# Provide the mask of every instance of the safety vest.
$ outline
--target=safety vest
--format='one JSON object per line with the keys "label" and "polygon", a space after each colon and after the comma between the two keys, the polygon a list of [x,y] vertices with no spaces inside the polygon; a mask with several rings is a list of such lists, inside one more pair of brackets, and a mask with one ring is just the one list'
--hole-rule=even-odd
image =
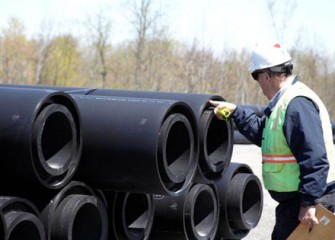
{"label": "safety vest", "polygon": [[286,192],[297,191],[300,181],[300,173],[299,166],[288,145],[283,132],[283,128],[287,107],[290,101],[297,96],[304,96],[314,101],[319,108],[319,113],[323,130],[323,134],[328,160],[330,165],[327,180],[328,183],[335,180],[335,157],[332,130],[328,113],[324,105],[318,96],[309,88],[304,84],[300,82],[296,82],[284,92],[273,109],[270,117],[266,119],[265,126],[263,131],[262,150],[262,170],[264,185],[266,189],[281,192]]}

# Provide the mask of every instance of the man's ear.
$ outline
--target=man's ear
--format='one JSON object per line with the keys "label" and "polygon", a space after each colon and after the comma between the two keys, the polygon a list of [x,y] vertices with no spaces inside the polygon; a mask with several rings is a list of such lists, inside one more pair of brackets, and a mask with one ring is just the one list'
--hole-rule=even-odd
{"label": "man's ear", "polygon": [[265,74],[265,77],[267,81],[270,79],[270,76],[268,72],[265,72],[266,76]]}

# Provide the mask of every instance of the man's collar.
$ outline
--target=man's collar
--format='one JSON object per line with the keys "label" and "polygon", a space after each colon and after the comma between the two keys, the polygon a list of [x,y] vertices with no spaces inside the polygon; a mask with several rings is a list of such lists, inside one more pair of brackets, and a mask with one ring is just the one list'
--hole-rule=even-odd
{"label": "man's collar", "polygon": [[285,83],[276,93],[272,98],[269,103],[267,107],[264,112],[268,117],[277,103],[279,99],[288,88],[298,80],[298,78],[296,75],[292,75],[288,77]]}

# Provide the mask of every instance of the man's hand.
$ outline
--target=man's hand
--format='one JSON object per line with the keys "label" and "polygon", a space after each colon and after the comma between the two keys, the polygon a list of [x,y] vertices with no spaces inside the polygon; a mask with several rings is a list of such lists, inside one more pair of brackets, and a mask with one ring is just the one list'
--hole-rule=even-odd
{"label": "man's hand", "polygon": [[227,120],[231,114],[232,113],[235,111],[236,107],[236,105],[232,103],[222,101],[218,101],[210,100],[209,103],[215,107],[214,112],[217,117],[221,120]]}
{"label": "man's hand", "polygon": [[314,224],[319,224],[319,222],[317,218],[316,217],[316,208],[317,207],[313,206],[302,207],[304,206],[300,207],[299,218],[300,222],[304,225],[311,230]]}

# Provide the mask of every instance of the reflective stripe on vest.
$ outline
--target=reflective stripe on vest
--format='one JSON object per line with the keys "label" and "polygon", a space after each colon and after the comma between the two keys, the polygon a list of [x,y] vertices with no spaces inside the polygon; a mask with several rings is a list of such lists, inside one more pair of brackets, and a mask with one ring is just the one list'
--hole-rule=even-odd
{"label": "reflective stripe on vest", "polygon": [[292,154],[262,154],[262,162],[265,163],[293,163],[298,162]]}

